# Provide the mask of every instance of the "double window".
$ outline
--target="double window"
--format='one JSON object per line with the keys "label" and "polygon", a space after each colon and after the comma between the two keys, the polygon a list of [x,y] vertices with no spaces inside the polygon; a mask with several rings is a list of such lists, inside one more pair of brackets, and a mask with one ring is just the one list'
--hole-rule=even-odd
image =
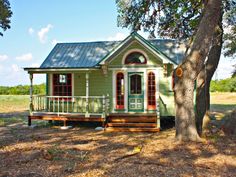
{"label": "double window", "polygon": [[53,74],[53,95],[56,96],[72,96],[72,79],[71,74]]}

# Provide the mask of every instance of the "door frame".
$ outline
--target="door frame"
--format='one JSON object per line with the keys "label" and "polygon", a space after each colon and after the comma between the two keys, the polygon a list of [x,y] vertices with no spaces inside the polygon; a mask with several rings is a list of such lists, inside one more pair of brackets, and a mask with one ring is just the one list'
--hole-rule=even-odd
{"label": "door frame", "polygon": [[[124,88],[125,92],[124,101],[125,101],[124,106],[124,110],[121,111],[125,113],[131,113],[129,112],[128,111],[128,73],[131,72],[143,72],[143,78],[144,86],[143,91],[144,89],[144,113],[148,112],[147,107],[147,99],[146,100],[145,98],[147,98],[147,73],[150,71],[152,71],[155,73],[156,77],[156,98],[157,104],[159,100],[159,85],[160,73],[162,73],[162,67],[156,67],[140,68],[134,67],[130,68],[126,67],[119,68],[121,67],[116,67],[112,68],[107,69],[111,71],[112,71],[112,106],[112,112],[115,113],[120,112],[116,110],[116,74],[119,72],[123,72],[124,76]],[[158,107],[158,103],[157,105]]]}
{"label": "door frame", "polygon": [[[144,76],[144,72],[128,72],[127,75],[128,84],[127,86],[128,90],[127,94],[128,108],[127,107],[128,111],[129,112],[144,112],[145,108],[144,110],[145,102],[144,104],[145,96],[145,91]],[[133,111],[130,107],[130,102],[129,100],[131,96],[130,89],[130,76],[135,74],[138,74],[139,75],[140,73],[141,77],[141,89],[142,87],[141,91],[140,98],[142,97],[142,109],[136,109],[138,110],[133,109]],[[132,96],[135,97],[135,95]]]}

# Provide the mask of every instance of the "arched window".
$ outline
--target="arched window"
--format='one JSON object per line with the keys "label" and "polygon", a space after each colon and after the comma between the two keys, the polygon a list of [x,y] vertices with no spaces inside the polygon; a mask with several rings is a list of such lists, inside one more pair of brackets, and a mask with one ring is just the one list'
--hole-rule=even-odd
{"label": "arched window", "polygon": [[116,109],[124,109],[124,74],[120,72],[118,74],[117,72],[116,79]]}
{"label": "arched window", "polygon": [[148,75],[148,109],[151,110],[156,109],[156,87],[155,74],[153,72],[149,72]]}
{"label": "arched window", "polygon": [[145,57],[142,53],[138,52],[133,52],[129,54],[128,55],[125,59],[125,64],[146,64],[147,62]]}

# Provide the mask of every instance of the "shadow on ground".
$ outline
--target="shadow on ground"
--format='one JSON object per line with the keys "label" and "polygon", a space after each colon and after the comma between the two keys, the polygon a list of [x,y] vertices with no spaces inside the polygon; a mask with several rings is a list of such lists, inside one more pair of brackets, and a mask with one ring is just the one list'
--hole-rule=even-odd
{"label": "shadow on ground", "polygon": [[205,143],[179,143],[174,141],[174,123],[172,118],[169,124],[166,118],[164,119],[163,126],[163,131],[156,133],[109,133],[101,131],[94,131],[95,125],[75,125],[74,129],[65,130],[61,130],[56,126],[49,126],[46,124],[37,128],[27,128],[24,123],[18,123],[0,127],[0,176],[36,176],[108,176],[169,176],[234,176],[236,172],[236,138],[232,137],[226,136],[220,132],[215,134],[209,134]]}

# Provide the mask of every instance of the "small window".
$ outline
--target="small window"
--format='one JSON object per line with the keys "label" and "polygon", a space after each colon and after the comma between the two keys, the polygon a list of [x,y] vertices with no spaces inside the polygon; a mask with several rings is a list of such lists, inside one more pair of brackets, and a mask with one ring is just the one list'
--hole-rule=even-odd
{"label": "small window", "polygon": [[146,64],[146,59],[143,54],[142,54],[139,52],[135,52],[131,53],[127,56],[125,60],[125,64]]}
{"label": "small window", "polygon": [[60,83],[65,84],[66,82],[66,75],[62,74],[64,75],[60,74],[59,77],[59,81]]}

